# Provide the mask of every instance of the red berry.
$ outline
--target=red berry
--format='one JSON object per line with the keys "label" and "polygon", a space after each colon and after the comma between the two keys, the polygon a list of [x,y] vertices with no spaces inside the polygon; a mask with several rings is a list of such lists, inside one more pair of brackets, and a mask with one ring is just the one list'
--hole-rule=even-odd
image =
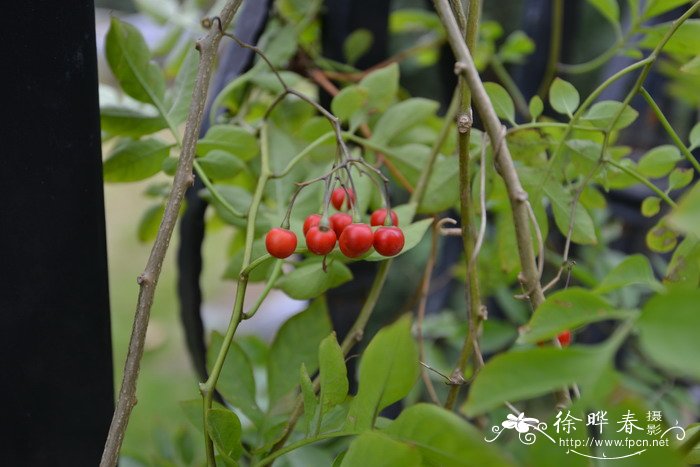
{"label": "red berry", "polygon": [[[333,190],[331,197],[331,202],[337,210],[342,210],[345,204],[346,196],[346,189],[340,187]],[[348,208],[355,204],[356,199],[356,195],[352,189],[348,188],[347,191],[350,201]]]}
{"label": "red berry", "polygon": [[373,244],[376,251],[383,256],[393,256],[399,253],[403,249],[405,242],[404,235],[400,228],[392,226],[378,228],[374,234]]}
{"label": "red berry", "polygon": [[314,226],[318,226],[322,217],[318,214],[311,214],[306,218],[304,223],[303,226],[303,234],[306,235],[309,229]]}
{"label": "red berry", "polygon": [[[386,211],[385,207],[380,209],[376,210],[372,213],[370,220],[370,224],[373,226],[384,226],[386,218]],[[391,215],[392,225],[398,227],[399,224],[398,219],[396,212],[392,210]]]}
{"label": "red berry", "polygon": [[345,228],[353,222],[352,216],[346,213],[337,213],[330,216],[329,220],[331,228],[335,231],[337,237],[339,238]]}
{"label": "red berry", "polygon": [[352,258],[360,256],[366,252],[372,247],[373,239],[373,233],[370,227],[366,224],[349,224],[343,231],[339,240],[339,245],[340,249],[345,256]]}
{"label": "red berry", "polygon": [[268,233],[265,239],[266,249],[271,256],[281,259],[289,257],[295,251],[297,244],[297,237],[292,231],[280,228],[273,228]]}
{"label": "red berry", "polygon": [[335,246],[337,238],[336,234],[332,229],[318,226],[312,226],[305,236],[307,248],[313,253],[319,255],[326,255],[332,251]]}
{"label": "red berry", "polygon": [[571,338],[571,332],[568,330],[561,332],[557,337],[557,339],[563,348],[569,345],[570,345],[572,339]]}

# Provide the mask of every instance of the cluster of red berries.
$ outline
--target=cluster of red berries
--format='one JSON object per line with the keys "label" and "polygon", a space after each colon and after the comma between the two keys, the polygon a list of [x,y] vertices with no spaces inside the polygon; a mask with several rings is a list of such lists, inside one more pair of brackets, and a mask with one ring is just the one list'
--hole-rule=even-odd
{"label": "cluster of red berries", "polygon": [[[405,241],[403,233],[398,226],[398,217],[395,212],[391,211],[391,225],[385,226],[386,216],[386,209],[378,209],[371,214],[370,225],[379,227],[374,231],[369,225],[362,223],[354,223],[351,215],[344,212],[339,212],[329,216],[328,225],[322,225],[322,216],[318,214],[312,214],[307,217],[303,226],[303,230],[308,250],[317,255],[327,255],[332,251],[337,242],[341,251],[346,257],[355,258],[364,254],[373,247],[380,254],[384,256],[393,256],[399,253],[403,248]],[[266,236],[266,247],[269,254],[274,257],[282,259],[288,257],[295,251],[297,244],[296,235],[290,230],[279,228],[272,228]],[[336,209],[340,211],[345,208],[351,208],[357,200],[354,193],[351,189],[337,188],[331,194],[331,202]]]}

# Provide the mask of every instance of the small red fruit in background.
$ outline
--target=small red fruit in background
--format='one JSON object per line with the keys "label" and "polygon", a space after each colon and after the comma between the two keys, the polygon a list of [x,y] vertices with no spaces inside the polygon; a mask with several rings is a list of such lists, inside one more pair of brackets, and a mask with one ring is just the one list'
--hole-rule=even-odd
{"label": "small red fruit in background", "polygon": [[322,217],[318,214],[311,214],[306,218],[304,223],[303,226],[303,234],[306,235],[311,227],[319,225],[321,218]]}
{"label": "small red fruit in background", "polygon": [[557,337],[557,339],[563,348],[564,347],[569,346],[571,342],[571,332],[568,330],[561,332]]}
{"label": "small red fruit in background", "polygon": [[297,237],[292,231],[280,228],[273,228],[268,233],[265,239],[266,249],[270,255],[276,258],[283,259],[288,257],[295,252],[297,244]]}
{"label": "small red fruit in background", "polygon": [[376,251],[383,256],[393,256],[399,253],[403,249],[405,242],[405,238],[403,233],[400,228],[392,226],[388,226],[384,227],[380,227],[374,234],[373,244]]}
{"label": "small red fruit in background", "polygon": [[337,238],[336,234],[332,229],[318,226],[313,226],[308,231],[305,237],[307,248],[313,253],[319,255],[326,255],[332,251],[335,246]]}
{"label": "small red fruit in background", "polygon": [[353,190],[348,188],[347,191],[347,195],[350,200],[349,204],[345,203],[346,199],[346,189],[340,187],[333,190],[331,197],[331,202],[336,209],[341,210],[345,207],[349,208],[354,205],[356,200],[356,196]]}
{"label": "small red fruit in background", "polygon": [[340,249],[345,256],[352,258],[359,257],[370,249],[373,243],[373,233],[371,228],[366,224],[349,224],[343,231],[339,240],[339,245]]}
{"label": "small red fruit in background", "polygon": [[[370,221],[371,226],[384,226],[386,218],[386,208],[382,208],[374,211],[371,216]],[[398,227],[399,223],[397,214],[392,209],[391,214],[392,225]]]}
{"label": "small red fruit in background", "polygon": [[330,216],[329,220],[331,228],[335,231],[337,237],[339,238],[345,228],[353,222],[352,216],[346,213],[337,213]]}

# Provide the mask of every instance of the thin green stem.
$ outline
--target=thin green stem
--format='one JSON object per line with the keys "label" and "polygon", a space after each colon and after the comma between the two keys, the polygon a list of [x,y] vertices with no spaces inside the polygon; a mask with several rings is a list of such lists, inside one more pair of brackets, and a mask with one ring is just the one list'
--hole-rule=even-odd
{"label": "thin green stem", "polygon": [[684,144],[652,97],[643,86],[640,90],[641,94],[647,102],[672,140],[691,165],[700,173],[700,164],[685,144]]}
{"label": "thin green stem", "polygon": [[236,217],[245,218],[246,214],[242,213],[237,210],[224,198],[220,194],[206,174],[197,160],[196,158],[193,162],[193,166],[197,174],[200,178],[205,186],[208,190],[212,197],[228,211]]}
{"label": "thin green stem", "polygon": [[615,56],[625,43],[625,39],[618,39],[610,48],[592,59],[582,63],[574,64],[568,64],[558,63],[557,68],[560,72],[568,74],[584,74],[595,70],[608,62],[611,58]]}
{"label": "thin green stem", "polygon": [[670,206],[675,208],[676,203],[665,193],[640,173],[630,167],[628,167],[614,160],[610,159],[606,159],[605,162],[623,171],[637,180],[646,186],[653,191]]}
{"label": "thin green stem", "polygon": [[459,99],[459,93],[455,90],[449,107],[444,118],[444,122],[437,137],[431,149],[425,169],[422,171],[409,200],[419,206],[424,197],[434,164],[447,137],[450,131],[453,127],[453,122],[457,114]]}
{"label": "thin green stem", "polygon": [[368,295],[361,309],[355,322],[347,334],[341,345],[344,354],[346,355],[354,345],[362,339],[366,325],[373,312],[386,280],[390,268],[394,259],[389,259],[379,263],[375,278]]}
{"label": "thin green stem", "polygon": [[[252,268],[251,259],[257,213],[261,203],[266,184],[270,176],[269,161],[269,148],[267,134],[267,127],[265,124],[261,129],[261,171],[247,219],[245,244],[243,257],[232,315],[223,342],[209,376],[206,382],[200,385],[200,391],[203,397],[204,434],[208,464],[212,467],[215,465],[213,444],[208,432],[208,413],[212,406],[214,392],[224,364],[230,346],[238,326],[242,319],[245,294],[248,282],[248,273]],[[262,257],[255,260],[260,262]]]}
{"label": "thin green stem", "polygon": [[[475,249],[476,237],[473,227],[473,211],[469,150],[472,118],[471,99],[471,91],[464,77],[460,76],[458,88],[460,92],[459,116],[457,120],[460,198],[461,235],[463,246],[466,271],[465,287],[466,315],[468,326],[467,333],[457,362],[450,378],[454,384],[450,387],[444,408],[452,409],[457,399],[463,380],[463,375],[470,357],[474,353],[474,367],[476,372],[481,367],[482,359],[478,352],[478,337],[481,320],[481,300],[476,263],[472,261]],[[463,33],[467,47],[471,52],[475,48],[478,35],[478,25],[480,13],[480,0],[470,0],[466,29]],[[487,170],[484,166],[480,170]]]}
{"label": "thin green stem", "polygon": [[554,0],[552,6],[552,14],[550,34],[549,49],[548,59],[543,79],[537,94],[542,98],[546,96],[551,82],[555,76],[557,64],[561,53],[562,34],[563,26],[563,0]]}
{"label": "thin green stem", "polygon": [[[507,130],[507,134],[512,134],[521,131],[531,129],[562,128],[568,128],[570,124],[559,122],[531,122],[512,127]],[[603,129],[590,126],[574,125],[571,129],[577,130],[595,132],[603,132]]]}
{"label": "thin green stem", "polygon": [[344,432],[334,432],[321,434],[313,437],[303,439],[271,453],[271,454],[255,463],[253,467],[263,467],[271,464],[276,459],[288,453],[305,446],[321,441],[329,439],[358,435],[360,433],[354,432]]}
{"label": "thin green stem", "polygon": [[[280,276],[282,272],[283,260],[277,260],[263,290],[252,307],[242,316],[244,320],[252,318],[257,312],[266,298],[274,287],[277,280]],[[254,261],[251,265],[256,262]]]}
{"label": "thin green stem", "polygon": [[284,170],[276,174],[272,174],[270,178],[281,178],[287,175],[296,165],[300,161],[305,157],[312,151],[321,145],[334,138],[336,134],[333,132],[329,132],[324,134],[315,140],[307,146],[298,154],[293,158],[288,163]]}
{"label": "thin green stem", "polygon": [[499,58],[495,56],[490,60],[490,65],[494,73],[513,100],[517,111],[526,121],[530,121],[532,119],[527,101],[517,85]]}

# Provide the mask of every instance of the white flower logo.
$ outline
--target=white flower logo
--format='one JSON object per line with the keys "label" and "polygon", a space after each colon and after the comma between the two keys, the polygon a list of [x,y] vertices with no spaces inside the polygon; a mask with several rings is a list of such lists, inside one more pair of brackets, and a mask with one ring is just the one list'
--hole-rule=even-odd
{"label": "white flower logo", "polygon": [[506,420],[502,422],[502,427],[508,429],[516,429],[520,433],[528,433],[531,427],[536,426],[539,421],[538,419],[525,417],[525,413],[520,413],[517,417],[512,414],[508,414]]}

